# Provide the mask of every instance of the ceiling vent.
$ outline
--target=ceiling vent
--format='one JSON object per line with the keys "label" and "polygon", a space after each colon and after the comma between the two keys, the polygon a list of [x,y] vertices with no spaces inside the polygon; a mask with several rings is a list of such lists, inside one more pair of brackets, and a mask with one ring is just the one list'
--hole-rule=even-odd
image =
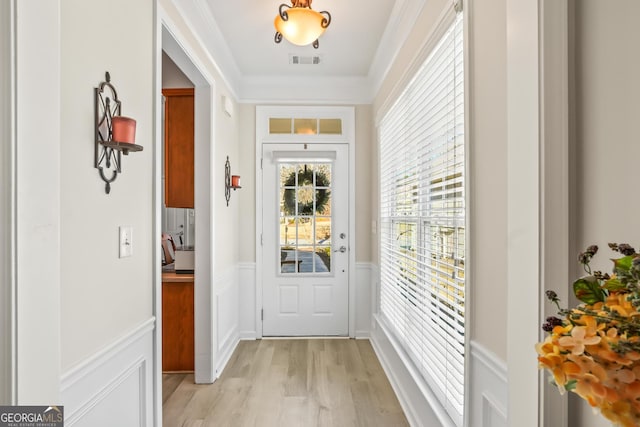
{"label": "ceiling vent", "polygon": [[293,65],[318,65],[321,61],[321,57],[318,55],[301,56],[303,55],[289,54],[289,63]]}

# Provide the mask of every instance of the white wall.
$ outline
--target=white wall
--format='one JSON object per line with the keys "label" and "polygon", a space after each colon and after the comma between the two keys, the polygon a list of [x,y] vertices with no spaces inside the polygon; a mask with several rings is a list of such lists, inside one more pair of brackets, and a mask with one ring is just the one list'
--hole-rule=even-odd
{"label": "white wall", "polygon": [[[152,316],[153,243],[152,238],[153,217],[152,184],[154,142],[153,103],[153,68],[154,62],[153,1],[129,2],[125,0],[114,0],[107,9],[102,2],[95,0],[69,0],[61,3],[61,117],[62,129],[60,188],[61,238],[61,319],[62,367],[64,372]],[[137,119],[136,143],[144,146],[144,151],[123,156],[122,172],[113,184],[109,195],[105,194],[104,184],[93,165],[94,103],[93,90],[105,77],[108,70],[122,104],[122,114]],[[133,226],[133,257],[118,259],[118,225]],[[116,22],[118,30],[105,33],[101,26],[108,28]]]}
{"label": "white wall", "polygon": [[16,77],[16,144],[16,223],[17,243],[16,256],[17,364],[17,404],[36,404],[60,402],[59,386],[61,361],[60,350],[61,284],[60,255],[61,236],[60,197],[61,151],[60,105],[57,101],[61,99],[60,80],[60,1],[42,1],[16,2]]}
{"label": "white wall", "polygon": [[[590,244],[597,244],[602,250],[594,259],[594,266],[602,271],[611,271],[611,263],[607,260],[614,254],[607,249],[607,242],[628,242],[637,249],[640,245],[640,229],[637,225],[637,214],[640,209],[640,200],[635,194],[640,147],[636,125],[640,116],[640,57],[637,53],[637,42],[640,38],[640,27],[636,24],[640,13],[640,3],[634,0],[618,0],[614,2],[603,2],[596,0],[575,1],[575,108],[576,124],[573,156],[576,168],[575,188],[576,200],[572,218],[574,231],[572,251],[576,254]],[[571,405],[570,426],[596,427],[609,425],[599,416],[594,416],[590,408],[579,399],[574,399]],[[576,263],[571,265],[572,278],[581,273]]]}

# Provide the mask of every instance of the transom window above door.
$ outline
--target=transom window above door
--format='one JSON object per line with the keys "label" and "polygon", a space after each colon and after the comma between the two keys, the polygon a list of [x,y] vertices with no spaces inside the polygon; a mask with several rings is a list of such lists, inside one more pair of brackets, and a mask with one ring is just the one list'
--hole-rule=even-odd
{"label": "transom window above door", "polygon": [[269,118],[269,134],[285,134],[308,135],[342,135],[343,131],[342,126],[342,119],[338,118],[275,118]]}

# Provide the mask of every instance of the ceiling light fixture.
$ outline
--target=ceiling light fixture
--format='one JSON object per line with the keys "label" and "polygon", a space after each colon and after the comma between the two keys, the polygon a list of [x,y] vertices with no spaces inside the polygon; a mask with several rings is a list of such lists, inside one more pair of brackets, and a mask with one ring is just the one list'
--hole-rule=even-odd
{"label": "ceiling light fixture", "polygon": [[293,44],[301,46],[312,44],[317,49],[319,45],[318,39],[329,25],[331,21],[331,17],[330,13],[326,11],[318,12],[311,9],[312,0],[291,0],[292,6],[281,4],[279,8],[279,13],[276,17],[274,23],[276,29],[275,42],[280,43],[283,37]]}

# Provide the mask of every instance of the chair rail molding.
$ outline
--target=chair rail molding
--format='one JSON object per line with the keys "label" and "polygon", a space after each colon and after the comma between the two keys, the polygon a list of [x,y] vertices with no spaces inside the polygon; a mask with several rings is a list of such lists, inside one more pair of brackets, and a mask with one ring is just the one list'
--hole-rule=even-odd
{"label": "chair rail molding", "polygon": [[[151,317],[121,337],[110,345],[86,359],[62,375],[61,380],[61,394],[62,402],[65,407],[65,425],[90,425],[94,427],[109,427],[115,424],[132,426],[149,427],[154,426],[153,385],[153,356],[154,344],[153,333],[156,318]],[[118,408],[114,414],[113,408]],[[117,420],[112,419],[117,414]]]}

